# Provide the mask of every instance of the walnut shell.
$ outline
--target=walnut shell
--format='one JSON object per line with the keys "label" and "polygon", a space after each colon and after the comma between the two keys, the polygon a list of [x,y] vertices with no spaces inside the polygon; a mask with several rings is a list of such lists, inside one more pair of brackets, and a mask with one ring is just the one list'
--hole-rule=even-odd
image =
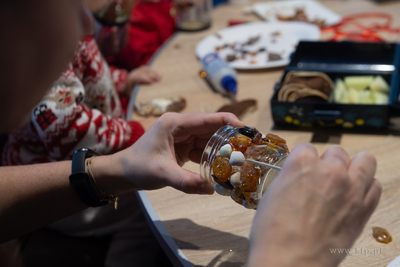
{"label": "walnut shell", "polygon": [[179,112],[183,110],[186,106],[186,100],[182,97],[176,97],[172,98],[157,98],[147,102],[139,102],[135,104],[135,111],[139,114],[143,116],[160,116],[165,113],[168,112]]}

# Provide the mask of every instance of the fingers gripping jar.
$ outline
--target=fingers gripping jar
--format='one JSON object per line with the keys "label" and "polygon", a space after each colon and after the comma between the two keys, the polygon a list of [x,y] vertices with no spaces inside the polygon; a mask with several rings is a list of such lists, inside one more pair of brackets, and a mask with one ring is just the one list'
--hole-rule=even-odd
{"label": "fingers gripping jar", "polygon": [[256,209],[257,205],[263,194],[269,185],[277,175],[279,171],[267,167],[261,166],[258,162],[266,163],[278,166],[282,165],[285,158],[290,154],[285,140],[276,135],[268,133],[265,137],[256,129],[252,127],[235,128],[228,125],[222,127],[214,133],[208,142],[203,152],[200,165],[200,174],[213,184],[216,192],[221,195],[230,196],[233,200],[249,209]]}

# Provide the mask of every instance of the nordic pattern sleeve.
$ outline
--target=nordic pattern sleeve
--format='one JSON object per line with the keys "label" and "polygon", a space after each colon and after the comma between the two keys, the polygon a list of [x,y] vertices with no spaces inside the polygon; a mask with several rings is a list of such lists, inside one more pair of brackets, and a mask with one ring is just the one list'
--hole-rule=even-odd
{"label": "nordic pattern sleeve", "polygon": [[102,154],[110,154],[125,148],[132,144],[144,133],[144,129],[138,123],[112,117],[104,114],[96,109],[90,109],[84,104],[85,90],[81,82],[74,74],[71,68],[65,72],[59,80],[57,80],[46,97],[33,110],[31,119],[36,130],[42,141],[47,149],[48,155],[55,160],[61,160],[71,158],[74,151],[79,148],[88,147]]}
{"label": "nordic pattern sleeve", "polygon": [[120,94],[120,96],[124,93],[128,77],[128,71],[114,67],[115,66],[109,66],[110,70],[112,79],[115,85],[116,90],[119,96]]}

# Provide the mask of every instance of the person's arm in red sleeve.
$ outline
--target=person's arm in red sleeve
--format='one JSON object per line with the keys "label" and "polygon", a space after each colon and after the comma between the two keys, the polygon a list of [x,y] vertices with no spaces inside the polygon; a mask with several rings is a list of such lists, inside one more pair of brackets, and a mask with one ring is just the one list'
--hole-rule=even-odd
{"label": "person's arm in red sleeve", "polygon": [[97,109],[90,109],[83,103],[86,92],[82,84],[71,71],[68,77],[62,76],[54,85],[46,96],[33,111],[32,118],[33,125],[45,146],[50,157],[55,160],[61,160],[70,158],[75,150],[82,147],[88,147],[102,154],[108,154],[113,153],[130,146],[144,133],[144,129],[139,123],[132,121],[128,121],[106,115]]}
{"label": "person's arm in red sleeve", "polygon": [[127,87],[128,77],[128,71],[123,69],[118,68],[113,66],[109,66],[110,71],[112,80],[115,86],[115,88],[119,96],[123,96],[126,91]]}

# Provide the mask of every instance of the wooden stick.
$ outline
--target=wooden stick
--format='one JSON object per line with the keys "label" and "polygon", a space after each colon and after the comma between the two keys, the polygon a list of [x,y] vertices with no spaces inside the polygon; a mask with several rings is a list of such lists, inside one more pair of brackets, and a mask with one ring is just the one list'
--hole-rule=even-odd
{"label": "wooden stick", "polygon": [[247,161],[258,164],[259,165],[264,167],[271,168],[277,170],[281,170],[281,167],[280,167],[266,163],[257,161],[251,159],[247,159]]}

